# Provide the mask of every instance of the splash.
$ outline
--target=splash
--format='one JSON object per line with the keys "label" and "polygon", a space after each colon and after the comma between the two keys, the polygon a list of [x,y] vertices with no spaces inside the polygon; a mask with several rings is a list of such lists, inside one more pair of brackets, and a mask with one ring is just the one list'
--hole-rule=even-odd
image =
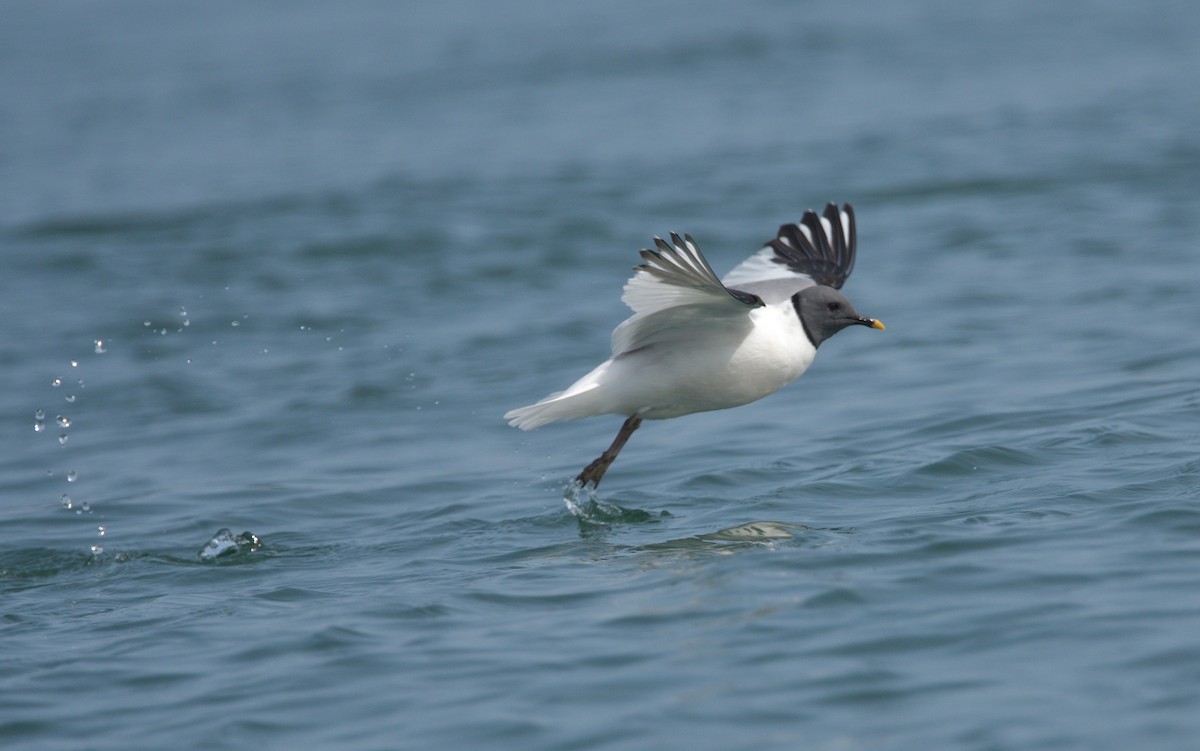
{"label": "splash", "polygon": [[201,561],[208,561],[255,552],[262,547],[262,539],[248,530],[235,536],[229,528],[222,528],[196,553]]}
{"label": "splash", "polygon": [[[591,527],[606,527],[614,524],[641,523],[657,520],[657,516],[645,510],[627,508],[599,499],[593,486],[584,486],[576,481],[571,481],[566,487],[564,493],[564,502],[570,512],[579,522],[582,530]],[[665,511],[659,516],[668,516]]]}

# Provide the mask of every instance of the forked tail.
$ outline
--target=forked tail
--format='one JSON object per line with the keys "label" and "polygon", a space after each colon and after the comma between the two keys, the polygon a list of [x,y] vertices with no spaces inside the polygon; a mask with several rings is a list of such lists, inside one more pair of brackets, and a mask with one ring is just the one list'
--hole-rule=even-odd
{"label": "forked tail", "polygon": [[534,404],[510,410],[504,416],[510,425],[525,430],[532,430],[555,421],[576,419],[602,414],[598,409],[598,395],[591,392],[598,387],[594,385],[586,391],[571,393],[565,392],[554,394]]}
{"label": "forked tail", "polygon": [[605,404],[601,382],[612,360],[600,365],[564,391],[553,393],[534,404],[510,410],[504,416],[510,425],[525,430],[531,430],[555,421],[577,419],[604,414],[611,411],[611,407]]}

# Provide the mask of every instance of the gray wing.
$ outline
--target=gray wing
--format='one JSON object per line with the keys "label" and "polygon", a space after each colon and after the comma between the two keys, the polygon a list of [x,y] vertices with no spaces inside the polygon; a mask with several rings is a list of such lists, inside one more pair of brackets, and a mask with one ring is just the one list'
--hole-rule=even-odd
{"label": "gray wing", "polygon": [[800,222],[781,226],[775,238],[764,245],[762,249],[729,272],[722,281],[726,287],[758,296],[766,303],[782,302],[803,288],[818,284],[840,289],[853,269],[856,249],[856,226],[853,207],[847,202],[840,211],[834,203],[828,203],[822,216],[810,209],[805,212]]}
{"label": "gray wing", "polygon": [[636,313],[615,329],[612,336],[612,352],[616,355],[645,346],[669,330],[704,320],[733,322],[737,325],[749,325],[749,311],[764,304],[757,295],[728,288],[718,279],[691,236],[672,233],[670,244],[659,238],[654,238],[657,250],[640,250],[644,263],[635,268],[635,273],[625,285],[622,300]]}
{"label": "gray wing", "polygon": [[636,313],[645,314],[676,306],[690,304],[706,304],[738,312],[745,312],[746,307],[762,306],[762,302],[751,295],[728,289],[717,277],[689,234],[682,237],[671,232],[671,244],[658,237],[653,238],[658,250],[643,249],[639,252],[645,262],[634,268],[635,273],[625,285],[621,299]]}

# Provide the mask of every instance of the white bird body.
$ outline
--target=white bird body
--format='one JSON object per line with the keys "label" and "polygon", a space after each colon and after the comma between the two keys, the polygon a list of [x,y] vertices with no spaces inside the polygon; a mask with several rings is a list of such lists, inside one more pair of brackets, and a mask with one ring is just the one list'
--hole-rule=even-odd
{"label": "white bird body", "polygon": [[671,235],[672,244],[655,237],[658,250],[642,250],[645,261],[626,284],[622,299],[635,313],[612,332],[612,356],[563,391],[505,414],[511,424],[527,431],[555,421],[618,413],[629,418],[611,447],[579,476],[578,482],[596,484],[642,419],[667,419],[697,412],[729,408],[758,400],[796,379],[812,365],[819,343],[852,323],[883,329],[882,323],[860,316],[838,291],[853,266],[856,237],[853,208],[827,205],[823,218],[808,210],[801,224],[783,225],[776,238],[729,273],[723,282],[719,281],[690,236]]}
{"label": "white bird body", "polygon": [[668,419],[696,412],[730,408],[753,402],[775,391],[799,377],[812,363],[817,350],[806,337],[790,302],[755,308],[744,321],[724,320],[717,325],[700,317],[671,328],[671,337],[666,341],[612,357],[564,390],[533,405],[508,413],[513,425],[528,431],[557,420],[577,419],[604,414],[639,415],[646,419]]}

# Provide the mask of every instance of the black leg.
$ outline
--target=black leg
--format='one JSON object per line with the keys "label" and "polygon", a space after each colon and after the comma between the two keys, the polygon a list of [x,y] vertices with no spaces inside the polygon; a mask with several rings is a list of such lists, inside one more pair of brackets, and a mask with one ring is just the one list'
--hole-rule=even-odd
{"label": "black leg", "polygon": [[576,481],[583,486],[590,484],[597,488],[606,471],[613,462],[626,442],[642,422],[642,418],[636,414],[631,416],[624,422],[612,444],[602,455],[590,464],[577,476]]}

